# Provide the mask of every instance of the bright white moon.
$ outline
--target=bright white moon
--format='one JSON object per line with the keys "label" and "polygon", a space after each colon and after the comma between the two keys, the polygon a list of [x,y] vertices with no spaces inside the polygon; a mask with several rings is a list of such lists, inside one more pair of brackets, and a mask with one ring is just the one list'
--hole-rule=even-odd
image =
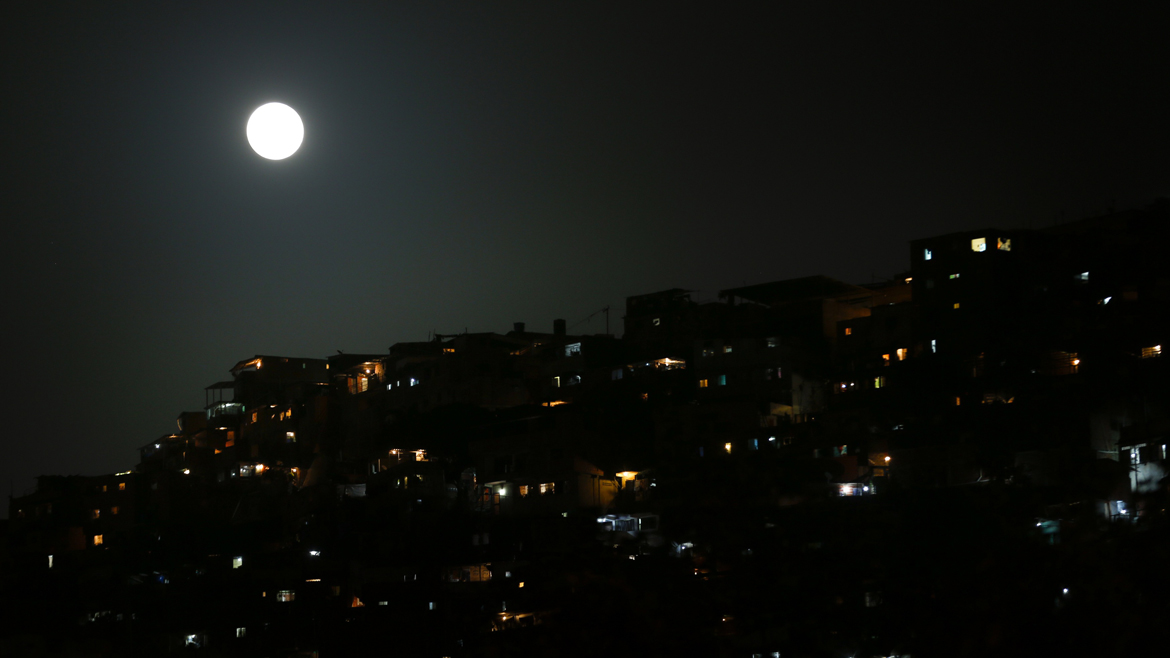
{"label": "bright white moon", "polygon": [[299,115],[290,107],[281,103],[273,102],[261,106],[253,112],[248,122],[246,131],[249,144],[262,157],[272,160],[281,160],[287,158],[296,152],[303,141],[304,127]]}

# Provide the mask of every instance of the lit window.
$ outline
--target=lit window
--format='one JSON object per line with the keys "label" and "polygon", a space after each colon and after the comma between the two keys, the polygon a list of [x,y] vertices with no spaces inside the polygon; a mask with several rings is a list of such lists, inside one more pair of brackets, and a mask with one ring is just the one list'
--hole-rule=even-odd
{"label": "lit window", "polygon": [[364,376],[358,376],[358,392],[364,392],[368,390],[368,378]]}
{"label": "lit window", "polygon": [[725,345],[727,346],[723,346],[723,353],[732,353],[733,349],[733,347],[729,345]]}
{"label": "lit window", "polygon": [[961,398],[957,396],[954,399],[955,406],[961,406]]}
{"label": "lit window", "polygon": [[998,250],[1003,251],[1011,251],[1011,238],[998,238],[997,245]]}
{"label": "lit window", "polygon": [[553,386],[556,387],[560,387],[560,377],[555,375],[552,379]]}
{"label": "lit window", "polygon": [[904,361],[907,357],[909,351],[905,348],[900,348],[896,350],[897,360],[900,361]]}
{"label": "lit window", "polygon": [[844,335],[848,336],[852,334],[852,328],[847,326],[844,330]]}
{"label": "lit window", "polygon": [[933,353],[937,353],[937,340],[933,339],[931,341],[931,352]]}
{"label": "lit window", "polygon": [[924,260],[928,261],[932,259],[932,251],[929,249],[925,249],[924,252]]}
{"label": "lit window", "polygon": [[294,431],[286,431],[286,443],[296,443],[296,436]]}
{"label": "lit window", "polygon": [[253,423],[257,422],[258,416],[258,412],[253,412],[251,418]]}
{"label": "lit window", "polygon": [[412,387],[417,385],[420,383],[418,379],[414,378],[411,378],[409,384]]}
{"label": "lit window", "polygon": [[1088,271],[1080,273],[1077,277],[1077,279],[1082,282],[1088,282],[1089,280],[1089,272],[1086,272]]}
{"label": "lit window", "polygon": [[527,497],[529,492],[529,485],[519,485],[519,492],[521,497]]}
{"label": "lit window", "polygon": [[700,379],[698,382],[698,387],[701,388],[707,388],[708,386],[708,379]]}
{"label": "lit window", "polygon": [[111,515],[117,515],[119,512],[119,507],[117,506],[112,506],[110,510]]}
{"label": "lit window", "polygon": [[949,279],[953,280],[956,279],[960,278],[961,274],[962,273],[955,273],[949,275]]}
{"label": "lit window", "polygon": [[436,609],[436,603],[432,601],[433,602],[428,602],[428,610],[432,610],[432,611]]}
{"label": "lit window", "polygon": [[570,344],[565,346],[565,356],[568,357],[581,354],[581,342]]}
{"label": "lit window", "polygon": [[654,318],[652,321],[653,326],[660,326],[660,318]]}
{"label": "lit window", "polygon": [[953,304],[953,309],[958,310],[956,309],[960,309],[960,303],[957,302]]}
{"label": "lit window", "polygon": [[541,483],[540,486],[540,491],[541,495],[550,494],[555,494],[555,483]]}
{"label": "lit window", "polygon": [[93,536],[93,546],[99,546],[103,545],[103,535],[99,534]]}
{"label": "lit window", "polygon": [[977,252],[982,252],[986,251],[987,244],[986,243],[986,238],[976,238],[971,240],[971,247],[972,251]]}
{"label": "lit window", "polygon": [[107,493],[108,489],[107,485],[102,485],[101,488],[101,492],[105,493],[106,491]]}
{"label": "lit window", "polygon": [[100,518],[100,509],[93,509],[91,513],[91,517],[92,519],[96,519]]}
{"label": "lit window", "polygon": [[237,627],[236,632],[236,638],[244,638],[246,635],[246,627]]}
{"label": "lit window", "polygon": [[725,443],[724,448],[727,453],[730,454],[732,450],[732,445],[729,441],[728,443]]}
{"label": "lit window", "polygon": [[623,378],[624,370],[619,368],[612,371],[611,376],[611,380],[614,381],[620,380]]}
{"label": "lit window", "polygon": [[1149,358],[1153,358],[1161,356],[1162,350],[1161,345],[1154,345],[1156,346],[1142,348],[1141,358],[1145,359]]}
{"label": "lit window", "polygon": [[238,569],[242,567],[243,561],[242,556],[237,556],[232,559],[232,569]]}
{"label": "lit window", "polygon": [[278,602],[291,602],[295,600],[295,590],[280,590],[277,595]]}
{"label": "lit window", "polygon": [[709,357],[714,355],[714,350],[709,348],[704,348],[701,352],[701,356],[705,357]]}
{"label": "lit window", "polygon": [[884,388],[886,385],[884,376],[879,376],[874,378],[874,388],[879,389]]}
{"label": "lit window", "polygon": [[884,366],[888,366],[890,364],[891,360],[891,355],[889,354],[883,354],[882,356],[883,364]]}
{"label": "lit window", "polygon": [[48,568],[53,568],[54,564],[54,556],[52,555],[48,555]]}
{"label": "lit window", "polygon": [[768,338],[766,343],[768,348],[774,348],[779,346],[779,338]]}
{"label": "lit window", "polygon": [[118,487],[120,491],[124,491],[126,488],[126,483],[122,482],[123,483],[119,483]]}
{"label": "lit window", "polygon": [[718,385],[721,386],[725,386],[727,382],[727,378],[726,375],[719,375],[718,378]]}

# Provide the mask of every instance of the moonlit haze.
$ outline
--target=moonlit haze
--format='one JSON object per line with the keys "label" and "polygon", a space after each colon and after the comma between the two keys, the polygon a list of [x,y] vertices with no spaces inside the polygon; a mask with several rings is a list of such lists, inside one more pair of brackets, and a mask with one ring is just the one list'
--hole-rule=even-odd
{"label": "moonlit haze", "polygon": [[274,102],[263,105],[254,111],[247,124],[247,138],[256,153],[269,160],[280,160],[290,157],[299,149],[304,137],[304,127],[299,115],[290,107],[282,103]]}

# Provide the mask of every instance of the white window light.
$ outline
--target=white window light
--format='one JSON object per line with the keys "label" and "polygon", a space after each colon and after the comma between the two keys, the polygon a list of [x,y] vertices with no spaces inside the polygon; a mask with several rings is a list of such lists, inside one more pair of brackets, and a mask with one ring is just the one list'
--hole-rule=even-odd
{"label": "white window light", "polygon": [[986,242],[986,238],[976,238],[971,240],[971,248],[973,252],[985,252],[987,246]]}
{"label": "white window light", "polygon": [[1077,278],[1081,281],[1085,282],[1089,281],[1089,272],[1087,271],[1079,274]]}
{"label": "white window light", "polygon": [[48,555],[48,568],[52,569],[54,565],[54,555]]}
{"label": "white window light", "polygon": [[319,557],[322,553],[318,550],[309,550],[309,555],[313,557]]}
{"label": "white window light", "polygon": [[933,353],[937,353],[937,340],[933,339],[931,341],[931,352]]}
{"label": "white window light", "polygon": [[236,638],[244,638],[246,635],[246,627],[237,627],[236,632]]}
{"label": "white window light", "polygon": [[932,251],[929,249],[925,249],[924,252],[924,260],[928,261],[932,259]]}

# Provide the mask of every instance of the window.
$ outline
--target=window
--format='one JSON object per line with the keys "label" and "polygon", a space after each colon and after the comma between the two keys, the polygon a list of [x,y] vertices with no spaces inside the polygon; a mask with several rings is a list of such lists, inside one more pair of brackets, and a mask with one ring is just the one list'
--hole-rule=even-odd
{"label": "window", "polygon": [[961,406],[961,398],[957,396],[954,398],[954,402],[955,406]]}
{"label": "window", "polygon": [[295,590],[280,590],[277,595],[277,602],[291,602],[295,600]]}
{"label": "window", "polygon": [[886,386],[885,376],[879,376],[874,378],[874,389],[880,389]]}
{"label": "window", "polygon": [[540,491],[541,495],[551,494],[555,494],[555,483],[541,483],[540,486]]}
{"label": "window", "polygon": [[896,351],[897,361],[903,361],[907,358],[908,354],[908,350],[905,348],[898,348]]}
{"label": "window", "polygon": [[652,323],[653,326],[660,326],[660,318],[653,318]]}
{"label": "window", "polygon": [[734,348],[730,345],[724,345],[722,349],[723,353],[732,353],[733,349]]}
{"label": "window", "polygon": [[623,378],[624,373],[623,369],[618,369],[612,370],[611,376],[611,380],[615,381],[620,380]]}
{"label": "window", "polygon": [[296,443],[296,435],[294,431],[286,431],[286,443]]}
{"label": "window", "polygon": [[126,484],[127,483],[123,482],[118,484],[118,489],[123,492],[126,488]]}
{"label": "window", "polygon": [[924,260],[929,262],[932,258],[932,251],[929,249],[925,249],[924,252]]}
{"label": "window", "polygon": [[1011,238],[998,238],[997,247],[999,251],[1011,251]]}
{"label": "window", "polygon": [[107,485],[101,485],[101,492],[104,493],[108,491],[108,489]]}
{"label": "window", "polygon": [[54,556],[52,555],[48,555],[48,568],[52,569],[54,565]]}
{"label": "window", "polygon": [[1081,282],[1089,282],[1089,272],[1085,271],[1077,275],[1077,280]]}
{"label": "window", "polygon": [[574,375],[569,378],[568,385],[576,385],[581,383],[581,376],[577,375]]}
{"label": "window", "polygon": [[956,302],[953,305],[953,309],[956,310],[960,309],[960,303]]}
{"label": "window", "polygon": [[93,536],[93,546],[99,546],[103,545],[103,535],[99,534]]}
{"label": "window", "polygon": [[779,339],[774,337],[766,338],[766,346],[769,348],[775,348],[779,346]]}
{"label": "window", "polygon": [[581,342],[570,344],[565,346],[565,356],[568,357],[581,354]]}
{"label": "window", "polygon": [[930,345],[931,349],[931,353],[937,353],[937,341],[938,340],[932,339]]}
{"label": "window", "polygon": [[111,515],[117,515],[119,512],[119,507],[117,506],[111,506],[110,511]]}
{"label": "window", "polygon": [[883,365],[885,366],[889,366],[891,361],[891,355],[887,353],[882,355]]}
{"label": "window", "polygon": [[527,497],[529,493],[529,485],[519,485],[519,493],[521,497]]}
{"label": "window", "polygon": [[709,348],[704,348],[701,352],[701,356],[705,357],[709,357],[714,355],[714,350]]}
{"label": "window", "polygon": [[365,376],[358,376],[358,392],[366,392],[368,389],[368,378]]}
{"label": "window", "polygon": [[253,412],[251,416],[251,419],[253,423],[257,422],[258,416],[258,412]]}
{"label": "window", "polygon": [[554,387],[560,387],[560,377],[555,375],[552,379],[552,383]]}
{"label": "window", "polygon": [[727,379],[726,375],[719,375],[717,381],[719,386],[725,386],[727,383]]}
{"label": "window", "polygon": [[421,382],[419,380],[415,378],[411,378],[409,381],[409,385],[413,387],[417,385]]}
{"label": "window", "polygon": [[708,379],[700,379],[698,382],[698,387],[701,388],[707,388],[708,386]]}
{"label": "window", "polygon": [[1159,357],[1161,356],[1162,350],[1161,345],[1154,345],[1156,346],[1142,348],[1141,354],[1141,358],[1145,359]]}
{"label": "window", "polygon": [[244,638],[246,635],[246,627],[237,627],[236,632],[236,638]]}
{"label": "window", "polygon": [[91,519],[96,519],[100,518],[100,509],[93,509],[91,513]]}
{"label": "window", "polygon": [[238,569],[242,567],[243,561],[242,556],[237,556],[232,559],[232,569]]}
{"label": "window", "polygon": [[986,238],[976,238],[971,240],[971,248],[973,252],[985,252],[987,246],[986,242]]}
{"label": "window", "polygon": [[848,336],[852,334],[852,328],[847,326],[844,330],[844,335]]}
{"label": "window", "polygon": [[727,453],[730,454],[732,450],[732,444],[729,442],[724,444],[724,448]]}
{"label": "window", "polygon": [[961,273],[954,273],[949,275],[949,280],[959,279],[961,275]]}

